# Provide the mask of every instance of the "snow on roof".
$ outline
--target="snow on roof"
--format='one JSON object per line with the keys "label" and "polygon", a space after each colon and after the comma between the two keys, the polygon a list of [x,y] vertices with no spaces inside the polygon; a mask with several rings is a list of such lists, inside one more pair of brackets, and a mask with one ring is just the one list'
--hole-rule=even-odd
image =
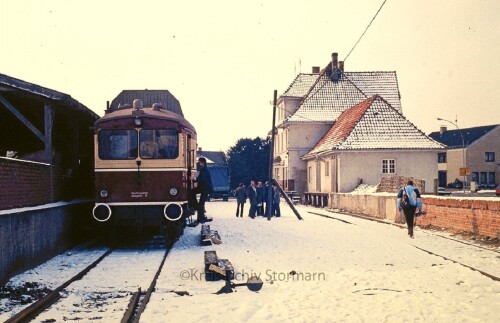
{"label": "snow on roof", "polygon": [[294,122],[317,121],[333,121],[337,119],[341,113],[364,100],[372,95],[380,95],[388,102],[399,112],[401,112],[401,107],[399,91],[396,74],[396,72],[343,72],[338,80],[332,81],[325,72],[319,75],[300,105],[296,112],[288,120]]}
{"label": "snow on roof", "polygon": [[303,97],[308,93],[312,85],[315,83],[319,76],[319,74],[313,74],[300,73],[296,77],[292,83],[290,84],[288,88],[281,96]]}
{"label": "snow on roof", "polygon": [[210,159],[214,164],[219,165],[227,165],[227,160],[225,155],[224,152],[220,151],[206,151],[202,150],[201,152],[199,149],[197,153],[199,157],[205,157],[207,160],[207,164]]}
{"label": "snow on roof", "polygon": [[340,115],[335,123],[311,151],[304,156],[304,158],[309,158],[315,155],[335,150],[372,149],[444,149],[443,145],[428,137],[386,101],[378,95],[369,98],[347,110]]}

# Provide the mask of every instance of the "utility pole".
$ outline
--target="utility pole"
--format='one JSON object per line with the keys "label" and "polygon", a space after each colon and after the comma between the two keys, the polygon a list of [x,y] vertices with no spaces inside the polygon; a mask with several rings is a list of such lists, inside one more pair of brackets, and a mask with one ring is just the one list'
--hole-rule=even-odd
{"label": "utility pole", "polygon": [[273,179],[273,170],[274,150],[274,146],[275,126],[276,113],[277,97],[277,90],[274,90],[273,109],[273,115],[271,131],[270,153],[269,164],[269,170],[268,177],[270,180]]}

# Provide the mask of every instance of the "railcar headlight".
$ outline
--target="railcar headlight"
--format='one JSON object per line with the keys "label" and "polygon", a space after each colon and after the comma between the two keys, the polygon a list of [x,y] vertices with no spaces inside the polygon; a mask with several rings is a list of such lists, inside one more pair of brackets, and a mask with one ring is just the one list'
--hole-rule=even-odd
{"label": "railcar headlight", "polygon": [[176,188],[171,188],[170,191],[170,195],[174,196],[177,195],[178,192]]}
{"label": "railcar headlight", "polygon": [[104,198],[108,197],[109,193],[106,189],[102,189],[99,193],[99,195],[103,198]]}

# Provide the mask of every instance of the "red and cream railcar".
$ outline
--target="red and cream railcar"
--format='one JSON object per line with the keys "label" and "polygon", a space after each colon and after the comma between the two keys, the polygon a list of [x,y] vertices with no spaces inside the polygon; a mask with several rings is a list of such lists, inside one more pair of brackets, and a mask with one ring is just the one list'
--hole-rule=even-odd
{"label": "red and cream railcar", "polygon": [[94,127],[95,159],[95,181],[96,201],[93,213],[95,220],[120,225],[148,227],[167,227],[166,233],[176,232],[185,225],[185,217],[192,178],[195,174],[196,134],[195,128],[181,115],[168,110],[160,104],[154,104],[150,107],[144,107],[141,100],[135,99],[132,106],[121,107],[105,115],[96,122]]}

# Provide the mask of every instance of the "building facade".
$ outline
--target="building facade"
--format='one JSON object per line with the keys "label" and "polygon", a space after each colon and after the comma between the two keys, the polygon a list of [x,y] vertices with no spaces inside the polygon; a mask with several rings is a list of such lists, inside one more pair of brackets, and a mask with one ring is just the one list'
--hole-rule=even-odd
{"label": "building facade", "polygon": [[[444,187],[461,187],[464,180],[464,176],[460,173],[460,168],[466,168],[470,169],[470,173],[465,176],[465,185],[469,186],[471,182],[475,182],[478,188],[493,188],[500,183],[500,125],[485,126],[453,130],[449,130],[445,127],[441,127],[441,131],[428,134],[431,138],[448,146],[447,151],[442,153],[438,156],[438,164],[439,186]],[[463,137],[463,146],[462,143],[462,135]]]}

